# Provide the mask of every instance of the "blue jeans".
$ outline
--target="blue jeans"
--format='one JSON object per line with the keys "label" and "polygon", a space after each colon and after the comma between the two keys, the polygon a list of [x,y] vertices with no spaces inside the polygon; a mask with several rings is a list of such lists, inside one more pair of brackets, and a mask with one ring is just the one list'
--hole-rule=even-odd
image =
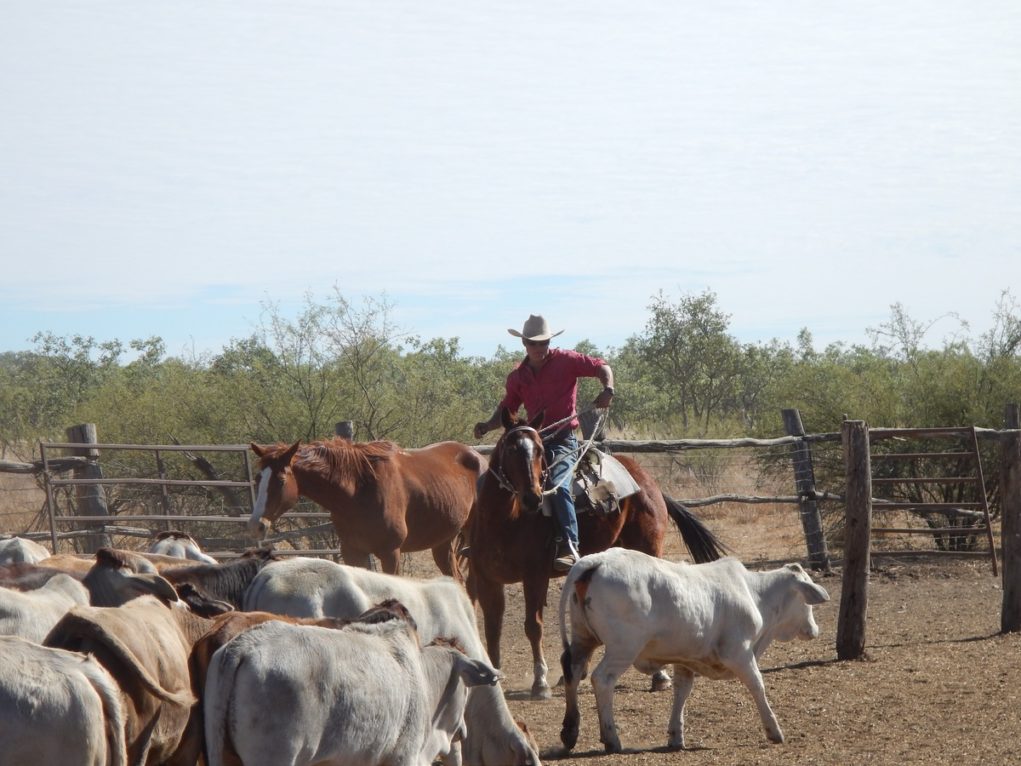
{"label": "blue jeans", "polygon": [[572,489],[573,479],[573,469],[577,459],[578,443],[573,432],[557,433],[544,443],[544,451],[547,464],[551,469],[547,480],[547,488],[556,487],[556,491],[550,496],[554,517],[560,530],[559,535],[570,542],[575,552],[579,552],[579,542],[578,527]]}

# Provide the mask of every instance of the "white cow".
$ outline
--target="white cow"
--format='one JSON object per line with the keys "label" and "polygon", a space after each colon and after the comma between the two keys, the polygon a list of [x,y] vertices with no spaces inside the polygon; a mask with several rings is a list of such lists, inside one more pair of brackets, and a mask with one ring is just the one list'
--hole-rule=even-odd
{"label": "white cow", "polygon": [[42,545],[26,538],[16,537],[5,537],[0,540],[0,565],[16,563],[36,563],[50,556],[50,551]]}
{"label": "white cow", "polygon": [[176,530],[158,532],[148,548],[148,553],[156,554],[211,564],[218,564],[217,560],[202,551],[198,543],[190,535]]}
{"label": "white cow", "polygon": [[418,634],[408,621],[400,618],[374,624],[354,623],[339,630],[271,621],[249,628],[213,654],[205,683],[205,728],[210,766],[239,762],[249,766],[355,766],[384,763],[390,766],[429,766],[438,755],[450,753],[453,739],[463,733],[467,686],[496,683],[497,671],[447,645],[419,646]]}
{"label": "white cow", "polygon": [[[370,607],[389,598],[397,599],[406,607],[417,625],[422,642],[427,643],[437,637],[452,637],[462,645],[470,658],[490,663],[477,630],[474,609],[463,588],[451,578],[443,577],[421,580],[373,572],[362,568],[340,565],[323,559],[293,558],[268,564],[257,575],[246,592],[242,608],[246,611],[263,611],[299,617],[331,617],[353,619]],[[462,745],[461,757],[468,766],[541,766],[538,748],[525,727],[513,719],[500,685],[472,688],[466,711],[467,736]]]}
{"label": "white cow", "polygon": [[17,635],[40,644],[54,626],[73,606],[89,604],[89,592],[83,584],[68,574],[57,573],[39,587],[32,590],[20,591],[0,586],[0,635]]}
{"label": "white cow", "polygon": [[41,645],[16,636],[0,636],[0,745],[0,763],[23,766],[47,766],[51,764],[78,764],[82,766],[124,766],[127,762],[123,710],[118,685],[104,668],[91,657]]}
{"label": "white cow", "polygon": [[580,716],[577,690],[595,648],[605,644],[604,656],[591,675],[600,722],[600,739],[608,752],[619,752],[621,747],[612,709],[615,681],[633,664],[645,673],[672,663],[674,667],[674,701],[668,729],[668,747],[684,747],[683,712],[696,674],[713,679],[738,678],[752,693],[769,740],[783,743],[783,734],[767,701],[757,660],[773,640],[812,639],[820,633],[811,606],[829,600],[826,590],[813,582],[798,563],[767,572],[751,572],[733,557],[703,564],[674,563],[635,551],[617,548],[583,557],[568,573],[561,596],[560,616],[566,707],[561,739],[569,751],[577,741]]}

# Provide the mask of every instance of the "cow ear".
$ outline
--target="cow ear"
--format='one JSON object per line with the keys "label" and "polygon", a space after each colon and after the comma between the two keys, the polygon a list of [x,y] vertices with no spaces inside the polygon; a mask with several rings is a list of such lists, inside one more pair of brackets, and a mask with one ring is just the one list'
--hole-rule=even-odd
{"label": "cow ear", "polygon": [[227,612],[234,611],[234,607],[227,602],[214,599],[196,589],[191,583],[183,583],[177,587],[177,593],[181,600],[196,614],[203,617],[211,618]]}
{"label": "cow ear", "polygon": [[812,606],[820,604],[830,600],[828,592],[822,587],[810,581],[807,582],[799,579],[797,583],[807,605]]}
{"label": "cow ear", "polygon": [[455,649],[450,649],[457,655],[455,659],[456,671],[467,687],[483,685],[495,685],[502,677],[500,673],[485,662],[469,659]]}

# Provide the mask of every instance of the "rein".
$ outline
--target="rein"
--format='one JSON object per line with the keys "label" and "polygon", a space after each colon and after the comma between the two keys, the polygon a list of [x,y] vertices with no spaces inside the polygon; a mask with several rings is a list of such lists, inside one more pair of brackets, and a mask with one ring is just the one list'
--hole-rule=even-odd
{"label": "rein", "polygon": [[[592,445],[596,436],[600,431],[608,415],[608,408],[602,408],[596,426],[592,431],[592,435],[574,451],[565,454],[543,470],[542,479],[543,485],[553,467],[569,459],[574,459],[570,469],[560,483],[541,492],[543,497],[550,496],[563,486],[567,486],[573,478],[576,468]],[[505,433],[501,439],[505,440],[509,435],[519,431],[530,431],[537,434],[541,442],[543,433],[555,430],[557,426],[570,421],[581,412],[547,425],[538,431],[528,425],[516,426]],[[502,470],[503,456],[503,450],[501,450],[499,472],[490,464],[489,471],[496,479],[501,488],[515,495],[517,491],[506,477]]]}

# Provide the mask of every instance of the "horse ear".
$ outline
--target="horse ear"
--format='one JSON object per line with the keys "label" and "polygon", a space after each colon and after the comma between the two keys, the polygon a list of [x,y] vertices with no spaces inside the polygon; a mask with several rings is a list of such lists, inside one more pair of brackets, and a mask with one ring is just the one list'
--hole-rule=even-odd
{"label": "horse ear", "polygon": [[515,423],[509,410],[506,406],[501,409],[501,421],[503,426],[506,431],[513,427]]}
{"label": "horse ear", "polygon": [[254,442],[250,442],[250,447],[253,452],[259,457],[263,457],[266,453],[266,449],[262,447]]}
{"label": "horse ear", "polygon": [[544,417],[545,411],[541,410],[536,417],[529,422],[529,426],[535,430],[539,430],[542,424]]}
{"label": "horse ear", "polygon": [[300,440],[289,447],[286,452],[282,455],[282,459],[288,463],[290,463],[298,449],[300,445]]}

